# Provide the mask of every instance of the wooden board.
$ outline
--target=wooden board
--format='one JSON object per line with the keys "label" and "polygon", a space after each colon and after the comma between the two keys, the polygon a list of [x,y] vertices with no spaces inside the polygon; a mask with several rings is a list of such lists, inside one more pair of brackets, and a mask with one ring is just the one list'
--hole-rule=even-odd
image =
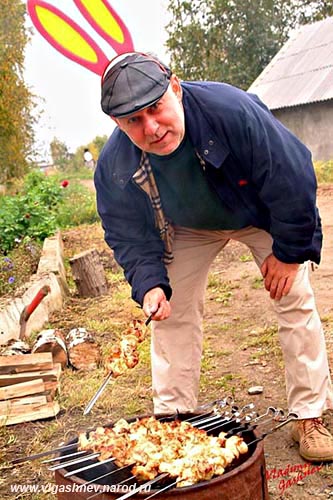
{"label": "wooden board", "polygon": [[25,413],[27,409],[35,408],[37,409],[41,406],[47,404],[47,399],[45,395],[37,395],[35,396],[28,396],[26,397],[13,399],[5,401],[0,401],[0,418],[7,415],[18,414]]}
{"label": "wooden board", "polygon": [[[36,371],[25,372],[13,374],[7,375],[9,374],[0,375],[0,387],[2,387],[37,379],[43,379],[44,382],[49,381],[59,381],[61,374],[61,367],[60,363],[55,363],[52,369],[48,370]],[[52,354],[48,353],[52,358]]]}
{"label": "wooden board", "polygon": [[14,410],[8,415],[4,416],[0,416],[0,425],[11,425],[30,421],[43,419],[47,418],[54,417],[59,413],[60,407],[58,403],[54,401],[55,402],[50,402],[43,405],[38,405],[34,404],[30,405],[24,405],[24,413]]}
{"label": "wooden board", "polygon": [[35,394],[42,393],[46,390],[45,384],[42,378],[37,379],[24,382],[10,385],[0,388],[0,400],[5,400],[14,398],[18,398]]}
{"label": "wooden board", "polygon": [[45,370],[49,370],[53,368],[54,364],[52,354],[53,353],[45,352],[43,353],[27,354],[7,356],[0,356],[0,374],[12,374],[24,372],[36,371]]}

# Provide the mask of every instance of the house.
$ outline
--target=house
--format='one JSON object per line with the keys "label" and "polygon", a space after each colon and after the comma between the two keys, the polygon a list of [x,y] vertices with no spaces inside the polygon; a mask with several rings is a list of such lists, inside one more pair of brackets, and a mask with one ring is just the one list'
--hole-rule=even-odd
{"label": "house", "polygon": [[303,26],[293,32],[290,38],[250,87],[248,91],[258,95],[276,117],[297,136],[303,141],[312,152],[314,160],[321,161],[333,160],[333,17],[329,17],[324,20],[311,24]]}

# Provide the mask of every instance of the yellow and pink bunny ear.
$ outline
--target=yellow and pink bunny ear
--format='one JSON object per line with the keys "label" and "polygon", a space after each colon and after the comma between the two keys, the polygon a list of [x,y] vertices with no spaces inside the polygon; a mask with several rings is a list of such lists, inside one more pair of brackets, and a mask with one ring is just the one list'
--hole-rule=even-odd
{"label": "yellow and pink bunny ear", "polygon": [[[108,62],[108,58],[93,39],[77,24],[71,19],[54,6],[47,3],[42,0],[27,0],[27,9],[33,23],[42,36],[55,48],[66,57],[94,72],[101,75]],[[100,35],[104,37],[117,53],[134,50],[131,37],[125,25],[113,9],[109,6],[105,0],[73,0],[83,15]]]}
{"label": "yellow and pink bunny ear", "polygon": [[76,5],[82,14],[92,26],[99,35],[105,39],[114,49],[117,54],[134,51],[134,48],[131,36],[125,24],[113,8],[108,4],[107,0],[73,0]]}

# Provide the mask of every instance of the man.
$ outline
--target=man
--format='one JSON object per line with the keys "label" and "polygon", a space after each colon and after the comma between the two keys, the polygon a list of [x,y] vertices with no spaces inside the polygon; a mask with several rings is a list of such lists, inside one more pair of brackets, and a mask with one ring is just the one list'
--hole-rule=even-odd
{"label": "man", "polygon": [[132,287],[132,296],[153,319],[152,360],[154,410],[157,414],[191,410],[197,406],[202,341],[202,323],[204,296],[209,268],[214,258],[232,238],[249,246],[263,277],[278,318],[280,340],[285,359],[288,408],[300,416],[293,430],[293,438],[300,443],[300,455],[311,461],[333,461],[333,439],[320,418],[323,411],[333,407],[331,384],[324,337],[308,276],[308,261],[319,263],[322,237],[320,219],[316,205],[316,181],[309,151],[300,141],[278,122],[257,97],[226,84],[207,82],[181,82],[169,68],[151,55],[132,53],[115,58],[105,71],[102,81],[102,110],[116,122],[117,127],[100,155],[95,176],[98,208],[107,240]]}

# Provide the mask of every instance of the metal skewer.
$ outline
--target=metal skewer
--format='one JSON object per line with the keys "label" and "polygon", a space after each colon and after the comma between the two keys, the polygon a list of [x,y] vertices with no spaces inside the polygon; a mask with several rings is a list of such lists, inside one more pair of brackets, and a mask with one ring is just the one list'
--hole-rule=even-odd
{"label": "metal skewer", "polygon": [[[87,415],[91,410],[97,400],[105,389],[109,381],[112,377],[113,373],[114,372],[110,371],[104,380],[102,384],[91,399],[87,405],[84,410],[83,415]],[[152,317],[154,313],[152,313],[147,319],[145,322],[145,326],[149,325],[152,319]]]}
{"label": "metal skewer", "polygon": [[77,473],[93,468],[103,465],[116,460],[116,458],[112,457],[103,461],[97,461],[97,462],[81,468],[77,469],[73,471],[67,472],[65,475],[64,473],[64,477],[69,477],[76,474]]}
{"label": "metal skewer", "polygon": [[87,405],[84,410],[83,415],[87,415],[91,410],[95,403],[102,393],[106,387],[113,374],[113,373],[111,370],[101,385]]}
{"label": "metal skewer", "polygon": [[72,465],[76,465],[75,464],[84,462],[88,460],[91,460],[101,455],[98,452],[88,455],[67,461],[68,462],[63,462],[59,464],[53,465],[49,467],[48,466],[48,470],[53,471]]}
{"label": "metal skewer", "polygon": [[[146,489],[149,486],[155,483],[160,481],[165,478],[169,476],[169,474],[168,473],[164,473],[157,476],[153,479],[147,482],[125,494],[118,498],[117,500],[125,500],[130,497],[139,492]],[[89,498],[92,498],[90,496],[88,499],[89,500]]]}
{"label": "metal skewer", "polygon": [[267,436],[273,433],[285,425],[291,422],[292,421],[298,420],[299,416],[295,413],[289,413],[286,419],[276,426],[263,434],[254,440],[246,444],[249,446],[264,439]]}
{"label": "metal skewer", "polygon": [[171,488],[172,488],[178,484],[178,482],[185,480],[184,478],[178,478],[177,480],[170,484],[162,488],[157,491],[156,491],[147,497],[146,498],[145,500],[148,500],[166,491]]}
{"label": "metal skewer", "polygon": [[53,454],[67,450],[73,449],[77,449],[77,443],[72,443],[74,444],[64,445],[64,446],[42,452],[28,456],[23,457],[16,459],[12,460],[12,465],[16,465],[24,462],[41,458],[48,455]]}
{"label": "metal skewer", "polygon": [[59,456],[49,459],[42,461],[43,464],[50,463],[67,459],[72,457],[77,457],[81,455],[85,454],[88,452],[85,450],[81,451],[79,451],[77,452],[65,455]]}

